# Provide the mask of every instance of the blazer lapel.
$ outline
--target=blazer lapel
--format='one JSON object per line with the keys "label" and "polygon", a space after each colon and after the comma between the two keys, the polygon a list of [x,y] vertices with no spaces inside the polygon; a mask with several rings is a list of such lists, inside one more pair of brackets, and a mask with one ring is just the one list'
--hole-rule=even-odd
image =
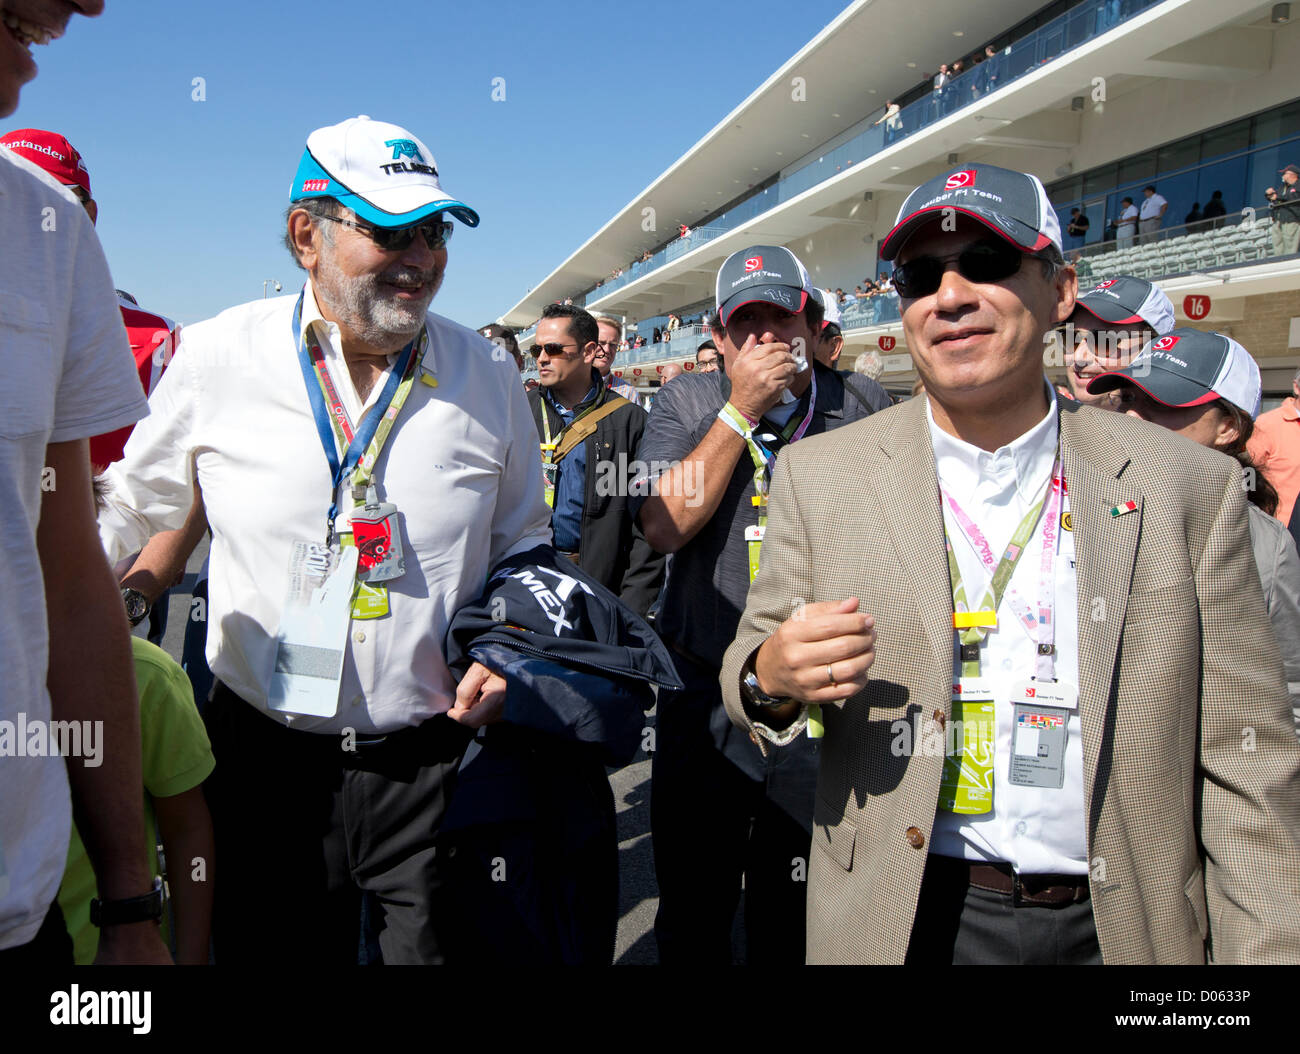
{"label": "blazer lapel", "polygon": [[913,597],[933,648],[937,664],[951,670],[953,641],[951,585],[944,553],[945,539],[940,499],[924,397],[916,397],[901,406],[893,428],[879,440],[884,456],[877,479],[882,488],[877,498],[906,577],[906,587]]}
{"label": "blazer lapel", "polygon": [[[1095,827],[1093,788],[1104,731],[1108,726],[1108,711],[1116,660],[1143,517],[1143,495],[1122,479],[1130,460],[1105,429],[1091,426],[1105,421],[1088,420],[1093,415],[1061,399],[1060,422],[1063,466],[1074,530],[1078,619],[1078,656],[1080,718],[1083,742],[1085,795],[1088,804],[1090,837]],[[1116,514],[1132,501],[1136,508]]]}

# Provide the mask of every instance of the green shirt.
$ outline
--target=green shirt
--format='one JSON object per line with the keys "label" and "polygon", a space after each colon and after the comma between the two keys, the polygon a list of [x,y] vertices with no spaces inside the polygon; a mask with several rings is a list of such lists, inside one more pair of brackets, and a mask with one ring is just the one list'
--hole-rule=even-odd
{"label": "green shirt", "polygon": [[[150,875],[159,874],[157,851],[158,838],[152,802],[153,798],[174,796],[198,786],[213,770],[215,763],[207,733],[194,701],[191,684],[183,669],[164,651],[140,637],[131,638],[140,712],[144,806]],[[99,931],[90,921],[90,902],[97,892],[95,876],[84,846],[74,823],[65,872],[58,898],[73,943],[76,964],[92,964],[97,951]],[[188,861],[170,861],[171,866],[178,870],[190,867]],[[70,759],[68,764],[79,764],[79,759]],[[164,919],[164,941],[168,940]]]}

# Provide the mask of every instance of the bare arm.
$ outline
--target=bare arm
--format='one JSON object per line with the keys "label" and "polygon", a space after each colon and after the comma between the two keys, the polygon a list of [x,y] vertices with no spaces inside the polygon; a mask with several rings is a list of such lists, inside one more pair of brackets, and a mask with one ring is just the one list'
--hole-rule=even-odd
{"label": "bare arm", "polygon": [[200,489],[196,480],[194,487],[194,501],[183,528],[162,532],[150,539],[129,571],[122,579],[121,586],[135,589],[144,595],[151,605],[176,583],[183,572],[189,558],[207,530],[206,514]]}
{"label": "bare arm", "polygon": [[[43,573],[49,632],[48,688],[55,720],[96,722],[100,729],[100,764],[91,768],[78,758],[69,758],[68,773],[76,821],[96,874],[101,899],[119,899],[144,895],[150,888],[144,833],[139,716],[125,611],[98,538],[93,510],[87,442],[81,440],[48,444],[45,464],[54,471],[55,488],[44,494],[36,540]],[[155,923],[146,922],[104,928],[96,962],[171,962]]]}
{"label": "bare arm", "polygon": [[[673,553],[690,541],[715,514],[740,456],[748,457],[745,440],[721,420],[716,421],[695,449],[680,462],[662,474],[656,482],[656,492],[644,502],[638,516],[649,544],[659,552]],[[728,373],[732,386],[730,403],[753,422],[774,406],[795,376],[794,360],[789,344],[777,342],[772,334],[764,334],[761,343],[751,335],[737,354],[728,360]]]}
{"label": "bare arm", "polygon": [[154,809],[167,863],[175,923],[176,963],[186,965],[204,965],[208,964],[213,899],[214,861],[214,839],[211,819],[200,785],[179,794],[154,798]]}

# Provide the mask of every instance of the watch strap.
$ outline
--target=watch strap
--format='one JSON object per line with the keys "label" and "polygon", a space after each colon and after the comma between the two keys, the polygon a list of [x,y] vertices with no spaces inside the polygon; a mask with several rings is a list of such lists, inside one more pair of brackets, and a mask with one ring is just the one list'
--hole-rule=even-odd
{"label": "watch strap", "polygon": [[163,912],[163,883],[160,876],[155,876],[152,887],[148,893],[135,897],[112,900],[91,899],[90,916],[92,924],[99,927],[161,920]]}

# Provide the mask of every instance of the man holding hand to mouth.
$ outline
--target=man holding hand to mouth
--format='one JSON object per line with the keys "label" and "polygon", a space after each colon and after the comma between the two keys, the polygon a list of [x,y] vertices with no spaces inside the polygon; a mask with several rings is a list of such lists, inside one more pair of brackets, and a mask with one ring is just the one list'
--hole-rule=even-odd
{"label": "man holding hand to mouth", "polygon": [[1282,666],[1252,560],[1239,464],[1132,418],[1057,398],[1044,376],[1044,336],[1070,318],[1076,303],[1076,275],[1062,263],[1060,225],[1038,178],[980,163],[938,175],[909,194],[879,254],[892,262],[906,337],[926,393],[858,425],[795,445],[776,464],[760,573],[723,666],[722,688],[732,719],[761,739],[784,742],[819,704],[824,730],[809,874],[808,952],[811,962],[1016,964],[1280,962],[1299,960],[1300,760]]}
{"label": "man holding hand to mouth", "polygon": [[431,963],[444,956],[445,886],[434,843],[471,730],[500,718],[506,682],[476,663],[457,685],[444,659],[443,642],[454,611],[481,592],[490,570],[506,556],[551,541],[535,433],[515,365],[485,338],[428,311],[447,264],[452,218],[476,227],[479,215],[443,190],[429,147],[399,126],[359,117],[311,133],[291,188],[285,243],[309,278],[299,294],[241,305],[188,329],[121,461],[110,469],[109,507],[100,517],[101,536],[113,557],[138,549],[153,533],[181,526],[198,481],[212,531],[208,660],[219,682],[207,713],[217,767],[209,798],[222,859],[213,933],[220,962],[356,963],[362,891],[372,895],[385,963]]}

